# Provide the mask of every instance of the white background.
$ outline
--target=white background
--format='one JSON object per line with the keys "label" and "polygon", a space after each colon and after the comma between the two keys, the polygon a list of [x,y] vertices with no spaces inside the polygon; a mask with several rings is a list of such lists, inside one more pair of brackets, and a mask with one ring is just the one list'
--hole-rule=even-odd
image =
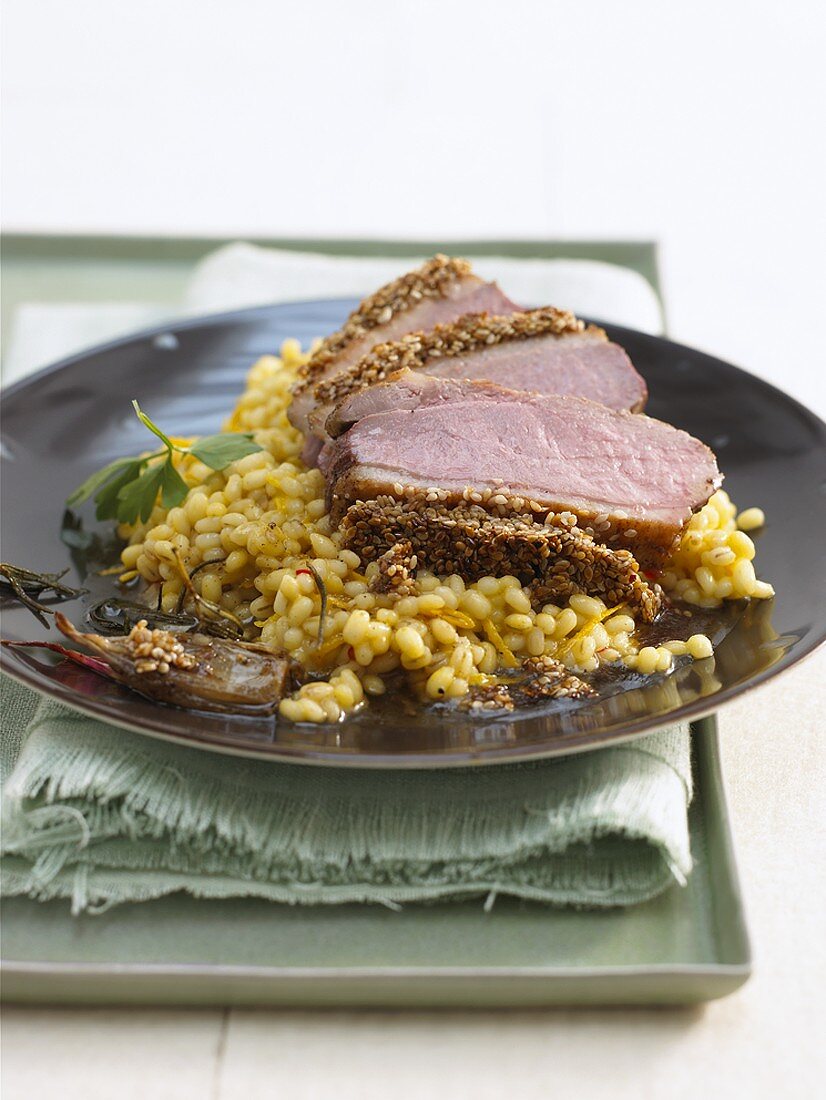
{"label": "white background", "polygon": [[[819,0],[559,3],[524,0],[209,2],[205,0],[5,0],[3,81],[3,225],[6,230],[235,236],[298,235],[655,238],[661,242],[670,332],[761,373],[826,413],[823,312],[826,290],[824,6]],[[721,724],[748,910],[757,949],[757,975],[739,994],[702,1012],[431,1014],[11,1011],[6,1021],[6,1097],[214,1097],[524,1097],[810,1096],[825,1071],[816,1021],[823,1002],[823,661],[723,713]]]}
{"label": "white background", "polygon": [[826,170],[824,166],[826,9],[818,0],[739,0],[556,2],[537,0],[143,0],[135,5],[97,0],[5,0],[3,228],[21,230],[237,235],[654,237],[661,242],[671,333],[759,372],[826,412],[821,316],[826,295]]}

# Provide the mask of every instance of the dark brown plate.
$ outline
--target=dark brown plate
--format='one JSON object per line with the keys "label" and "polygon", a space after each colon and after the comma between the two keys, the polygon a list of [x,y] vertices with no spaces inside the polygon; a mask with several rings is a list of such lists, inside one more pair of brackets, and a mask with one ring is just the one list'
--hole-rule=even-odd
{"label": "dark brown plate", "polygon": [[[726,487],[740,507],[760,505],[769,521],[758,537],[757,573],[775,585],[776,599],[731,607],[720,618],[716,659],[683,666],[667,678],[626,677],[593,703],[560,705],[488,719],[415,708],[393,695],[339,725],[316,727],[265,719],[198,714],[155,704],[65,662],[56,663],[39,651],[3,649],[2,668],[18,680],[83,712],[133,730],[212,750],[301,763],[390,767],[424,767],[515,761],[582,751],[637,736],[674,721],[695,718],[776,675],[812,652],[826,636],[826,425],[790,397],[734,366],[664,339],[609,325],[608,333],[627,350],[652,391],[647,411],[693,433],[713,447],[727,476]],[[116,342],[48,368],[5,391],[2,430],[2,559],[43,572],[72,566],[67,582],[88,584],[91,594],[62,608],[79,625],[86,606],[113,592],[113,579],[83,574],[83,563],[60,540],[60,527],[66,495],[96,469],[119,455],[140,452],[147,440],[129,405],[132,396],[173,435],[215,432],[242,389],[246,370],[261,353],[276,351],[284,337],[297,337],[304,343],[336,328],[354,303],[328,300],[276,305],[184,323]],[[9,605],[2,618],[4,639],[55,640],[25,609]]]}

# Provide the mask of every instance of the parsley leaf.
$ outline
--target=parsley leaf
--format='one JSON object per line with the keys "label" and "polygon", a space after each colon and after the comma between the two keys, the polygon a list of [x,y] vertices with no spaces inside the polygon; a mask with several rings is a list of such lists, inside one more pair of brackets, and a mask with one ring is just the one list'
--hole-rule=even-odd
{"label": "parsley leaf", "polygon": [[188,447],[172,441],[143,411],[137,401],[132,401],[133,408],[141,423],[163,443],[165,449],[149,454],[117,459],[92,475],[67,498],[67,504],[78,504],[94,496],[97,520],[116,519],[122,523],[147,522],[160,492],[163,506],[168,509],[179,505],[186,497],[188,486],[175,467],[173,454],[191,454],[212,469],[219,471],[238,459],[263,449],[253,440],[251,433],[226,433],[205,437]]}
{"label": "parsley leaf", "polygon": [[130,460],[120,473],[101,488],[95,496],[96,510],[96,519],[101,520],[117,518],[118,510],[118,497],[121,489],[138,478],[144,465],[144,460],[139,458]]}
{"label": "parsley leaf", "polygon": [[128,457],[115,460],[93,474],[67,497],[66,504],[71,505],[82,503],[90,497],[108,480],[117,472],[134,464],[136,460]]}
{"label": "parsley leaf", "polygon": [[137,479],[126,484],[119,491],[116,517],[120,523],[134,523],[138,517],[143,523],[148,519],[154,506],[163,476],[164,463],[147,467]]}
{"label": "parsley leaf", "polygon": [[189,447],[189,452],[213,470],[221,470],[234,461],[261,450],[260,446],[254,442],[250,433],[222,433],[215,435],[201,438]]}
{"label": "parsley leaf", "polygon": [[185,498],[189,488],[174,466],[170,455],[163,465],[161,481],[162,504],[166,508],[171,508],[180,504]]}

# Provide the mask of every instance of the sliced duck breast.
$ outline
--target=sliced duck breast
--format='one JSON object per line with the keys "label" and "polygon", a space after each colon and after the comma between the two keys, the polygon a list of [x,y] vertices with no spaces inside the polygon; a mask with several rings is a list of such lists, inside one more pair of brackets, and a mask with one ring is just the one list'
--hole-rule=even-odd
{"label": "sliced duck breast", "polygon": [[315,403],[313,392],[316,385],[346,369],[367,353],[378,343],[394,341],[410,332],[431,330],[438,323],[449,322],[468,312],[511,312],[519,308],[493,283],[487,283],[474,274],[468,261],[438,254],[417,269],[388,284],[366,299],[351,313],[342,329],[326,338],[303,368],[297,381],[289,414],[291,422],[303,432],[308,432],[308,417]]}
{"label": "sliced duck breast", "polygon": [[411,334],[396,342],[378,345],[351,367],[315,387],[316,408],[309,420],[317,434],[334,407],[349,395],[381,382],[402,368],[443,378],[487,380],[515,390],[581,396],[616,409],[643,410],[647,396],[647,387],[623,349],[609,340],[603,329],[585,324],[567,311],[547,307],[503,316],[469,315],[425,333]]}
{"label": "sliced duck breast", "polygon": [[352,425],[331,447],[327,457],[328,501],[336,523],[351,504],[383,496],[450,505],[474,502],[499,517],[570,513],[603,543],[629,548],[642,566],[663,561],[693,512],[704,504],[722,481],[714,455],[705,445],[687,433],[648,416],[608,408],[582,398],[519,392],[479,382],[429,378],[402,373],[387,385],[401,387],[397,400],[385,391],[385,409],[371,411],[369,390],[364,398],[366,414],[353,421],[353,407],[346,417]]}

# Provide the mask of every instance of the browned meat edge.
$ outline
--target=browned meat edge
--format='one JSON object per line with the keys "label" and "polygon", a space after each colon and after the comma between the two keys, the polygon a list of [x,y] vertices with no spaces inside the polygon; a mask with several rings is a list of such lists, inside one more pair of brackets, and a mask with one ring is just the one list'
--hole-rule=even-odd
{"label": "browned meat edge", "polygon": [[654,520],[644,520],[619,513],[573,512],[565,502],[560,501],[528,499],[495,489],[468,487],[461,491],[406,485],[390,480],[366,479],[357,465],[350,467],[349,456],[336,455],[327,472],[327,501],[333,525],[340,524],[351,505],[377,499],[395,500],[409,508],[421,510],[435,503],[447,511],[474,503],[479,505],[492,516],[503,519],[543,520],[558,513],[574,513],[577,524],[607,546],[629,548],[644,569],[659,569],[669,556],[681,534],[672,524]]}
{"label": "browned meat edge", "polygon": [[663,597],[660,587],[648,584],[640,575],[639,566],[630,551],[611,549],[595,541],[591,535],[560,520],[544,525],[525,518],[513,519],[493,518],[481,508],[465,505],[454,509],[424,501],[402,502],[388,496],[352,505],[342,521],[345,545],[367,562],[378,560],[401,544],[406,556],[414,555],[419,567],[425,566],[443,577],[455,573],[472,582],[484,576],[512,574],[533,587],[540,602],[556,601],[580,592],[601,597],[609,606],[626,603],[638,610],[645,621],[652,621],[660,609]]}

